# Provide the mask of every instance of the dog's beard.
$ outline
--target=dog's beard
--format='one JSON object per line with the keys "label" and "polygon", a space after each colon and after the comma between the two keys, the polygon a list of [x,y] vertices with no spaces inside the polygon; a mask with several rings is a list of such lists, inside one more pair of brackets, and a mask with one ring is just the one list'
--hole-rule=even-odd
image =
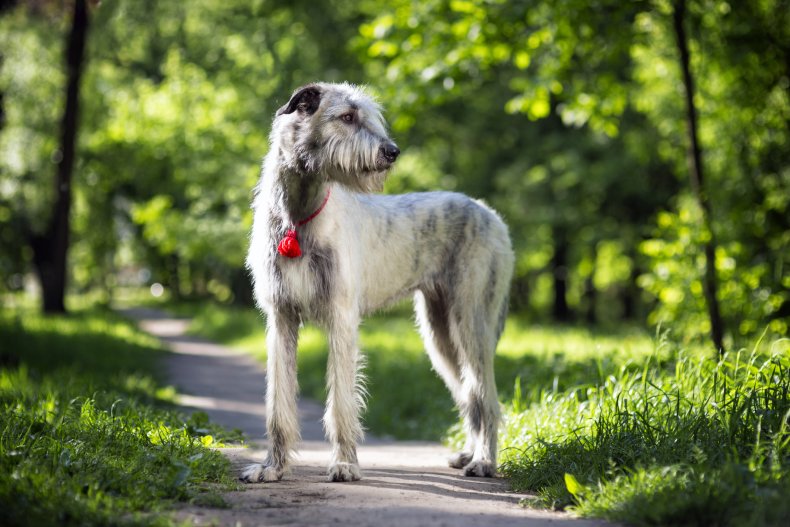
{"label": "dog's beard", "polygon": [[348,172],[338,168],[333,170],[331,169],[326,171],[326,176],[329,180],[337,182],[353,191],[367,193],[382,192],[386,178],[388,174],[388,169],[378,170],[364,170],[352,172]]}

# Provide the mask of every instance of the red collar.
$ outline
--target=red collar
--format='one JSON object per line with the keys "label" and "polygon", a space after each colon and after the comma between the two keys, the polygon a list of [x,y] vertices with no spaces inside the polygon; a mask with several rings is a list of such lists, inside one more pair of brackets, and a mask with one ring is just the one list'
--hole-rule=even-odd
{"label": "red collar", "polygon": [[326,195],[320,207],[308,217],[295,223],[294,228],[287,231],[284,237],[280,241],[277,247],[279,254],[288,258],[297,258],[302,254],[297,235],[296,228],[307,224],[320,214],[326,205],[330,196],[331,191],[331,187],[329,187]]}
{"label": "red collar", "polygon": [[312,220],[319,215],[326,205],[330,196],[331,190],[331,186],[329,186],[326,195],[322,203],[317,210],[305,219],[296,222],[295,227],[303,226],[308,223]]}

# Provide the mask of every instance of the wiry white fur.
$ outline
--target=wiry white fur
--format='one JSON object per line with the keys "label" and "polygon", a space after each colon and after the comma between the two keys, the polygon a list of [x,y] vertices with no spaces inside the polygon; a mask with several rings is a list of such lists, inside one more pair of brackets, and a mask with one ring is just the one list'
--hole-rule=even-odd
{"label": "wiry white fur", "polygon": [[[390,163],[382,163],[380,145],[390,142],[379,106],[359,88],[350,85],[317,84],[321,103],[312,114],[300,110],[281,114],[274,121],[270,149],[254,199],[254,221],[247,264],[252,273],[256,301],[267,316],[267,427],[272,444],[265,464],[251,466],[241,475],[244,481],[272,481],[282,477],[299,436],[296,406],[296,334],[301,319],[312,318],[328,331],[330,351],[327,369],[328,393],[324,425],[333,450],[327,477],[334,482],[360,479],[355,445],[364,437],[359,415],[364,407],[365,391],[361,374],[362,357],[358,344],[358,327],[363,316],[413,294],[418,324],[434,367],[446,383],[465,418],[469,438],[467,448],[450,461],[469,475],[492,476],[496,467],[496,430],[499,412],[493,373],[493,355],[505,315],[513,258],[506,227],[493,210],[460,194],[441,192],[396,196],[364,194],[382,180]],[[284,228],[295,223],[293,203],[306,202],[305,210],[315,210],[330,189],[332,194],[320,214],[298,230],[304,253],[300,258],[287,259],[274,252]],[[339,117],[352,110],[356,114],[355,127],[344,123]],[[296,187],[307,195],[293,196]]]}

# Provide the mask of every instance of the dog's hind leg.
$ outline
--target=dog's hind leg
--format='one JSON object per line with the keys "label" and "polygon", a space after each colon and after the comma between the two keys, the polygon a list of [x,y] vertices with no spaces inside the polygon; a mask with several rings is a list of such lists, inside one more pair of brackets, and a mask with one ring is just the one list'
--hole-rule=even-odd
{"label": "dog's hind leg", "polygon": [[473,450],[471,459],[465,459],[464,474],[468,476],[490,477],[495,475],[496,469],[497,441],[498,426],[500,414],[493,368],[494,350],[486,335],[488,328],[482,321],[482,312],[473,313],[471,309],[460,317],[460,322],[451,321],[451,334],[460,351],[462,387],[461,392],[461,411],[467,425],[467,432],[472,438]]}
{"label": "dog's hind leg", "polygon": [[267,353],[266,390],[267,432],[270,445],[267,458],[263,464],[251,465],[244,470],[240,479],[247,482],[270,481],[280,480],[288,467],[291,453],[300,438],[297,404],[297,394],[298,390],[296,356],[298,330],[300,319],[298,312],[292,308],[270,309],[267,318]]}
{"label": "dog's hind leg", "polygon": [[507,259],[490,258],[487,262],[485,256],[477,256],[477,261],[488,263],[477,267],[478,272],[469,272],[457,275],[459,279],[453,292],[453,301],[449,307],[450,337],[458,350],[461,375],[461,411],[468,425],[468,430],[473,438],[474,448],[472,458],[464,468],[464,475],[491,477],[496,472],[497,437],[500,412],[494,374],[494,360],[496,345],[502,330],[507,309],[507,288],[510,277]]}
{"label": "dog's hind leg", "polygon": [[357,457],[356,446],[363,436],[363,432],[359,417],[364,405],[365,394],[360,367],[362,359],[357,345],[359,317],[343,312],[335,312],[335,319],[329,328],[329,343],[330,347],[327,368],[327,384],[328,390],[324,424],[327,436],[332,446],[331,461],[327,472],[329,481],[338,482],[360,480],[361,476]]}
{"label": "dog's hind leg", "polygon": [[[421,336],[434,369],[444,381],[459,409],[463,409],[465,402],[461,377],[461,370],[459,352],[450,336],[450,331],[446,293],[439,289],[426,287],[422,290],[416,292],[414,296],[416,317]],[[470,428],[468,419],[464,419],[467,440],[463,450],[454,454],[449,458],[448,463],[452,468],[463,468],[471,461],[475,447],[474,443],[476,436]]]}

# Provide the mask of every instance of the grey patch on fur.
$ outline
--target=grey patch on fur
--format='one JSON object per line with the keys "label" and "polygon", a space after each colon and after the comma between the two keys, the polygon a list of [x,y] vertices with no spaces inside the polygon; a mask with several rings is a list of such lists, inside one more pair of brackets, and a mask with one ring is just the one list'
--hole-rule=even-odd
{"label": "grey patch on fur", "polygon": [[276,421],[273,421],[268,427],[268,432],[271,443],[269,453],[269,463],[275,467],[282,467],[286,466],[288,454],[288,446],[284,440],[284,436],[283,432]]}
{"label": "grey patch on fur", "polygon": [[[275,310],[269,313],[268,317],[274,317],[268,323],[277,328],[279,339],[278,348],[269,352],[277,355],[271,358],[283,364],[285,369],[286,381],[295,376],[297,371],[296,356],[300,314],[298,308],[291,304],[283,303]],[[274,412],[267,418],[267,432],[271,443],[266,464],[280,471],[285,471],[291,451],[294,432],[285,428],[285,424],[280,422],[276,412]],[[267,381],[275,372],[267,371]],[[267,393],[267,401],[273,398],[274,394]],[[294,378],[292,388],[294,397],[296,388]],[[283,383],[283,378],[278,381]]]}
{"label": "grey patch on fur", "polygon": [[484,413],[484,404],[478,395],[472,394],[466,408],[467,416],[471,428],[473,432],[479,432],[482,430],[482,426]]}
{"label": "grey patch on fur", "polygon": [[437,215],[435,210],[431,210],[428,215],[425,225],[424,230],[432,234],[436,233],[437,227]]}
{"label": "grey patch on fur", "polygon": [[437,349],[447,362],[455,376],[460,379],[461,374],[460,367],[460,358],[451,338],[449,324],[449,314],[446,294],[439,290],[421,289],[425,299],[426,311]]}
{"label": "grey patch on fur", "polygon": [[327,307],[332,299],[332,295],[333,277],[335,273],[335,263],[334,256],[331,249],[321,247],[314,243],[308,253],[310,273],[314,276],[315,283],[314,306],[313,315],[325,319],[331,310]]}
{"label": "grey patch on fur", "polygon": [[489,266],[489,271],[485,294],[485,303],[490,310],[494,307],[493,305],[496,299],[495,293],[496,284],[498,275],[497,262],[492,260]]}
{"label": "grey patch on fur", "polygon": [[341,452],[340,457],[346,462],[356,464],[358,463],[357,451],[356,446],[353,442],[347,442],[342,444],[340,448]]}

